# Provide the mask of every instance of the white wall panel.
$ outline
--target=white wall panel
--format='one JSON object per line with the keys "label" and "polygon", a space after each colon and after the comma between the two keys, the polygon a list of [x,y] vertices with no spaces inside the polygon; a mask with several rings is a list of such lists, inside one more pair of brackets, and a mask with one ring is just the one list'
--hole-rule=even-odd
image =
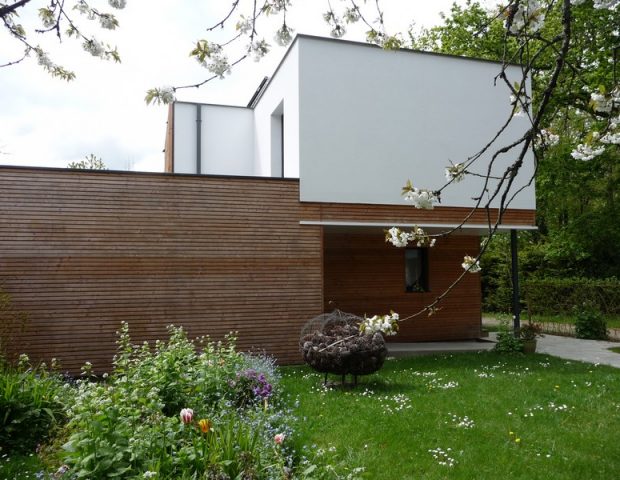
{"label": "white wall panel", "polygon": [[187,103],[174,103],[174,173],[196,173],[196,105]]}
{"label": "white wall panel", "polygon": [[[298,49],[300,42],[295,42],[274,74],[254,110],[255,116],[256,147],[255,168],[256,175],[265,176],[281,176],[280,168],[272,164],[272,159],[278,155],[272,155],[272,145],[278,148],[277,142],[272,142],[272,124],[271,117],[274,112],[279,112],[278,108],[283,102],[284,126],[284,176],[295,178],[299,177],[299,80]],[[273,124],[277,129],[277,121]]]}
{"label": "white wall panel", "polygon": [[[495,63],[413,52],[391,51],[364,45],[301,37],[297,43],[299,54],[299,150],[302,201],[344,202],[379,204],[402,204],[401,189],[409,177],[417,187],[437,189],[445,183],[444,168],[451,162],[461,162],[481,149],[494,135],[510,114],[509,91],[501,81],[494,87],[494,78],[501,67]],[[481,179],[468,177],[466,181],[447,188],[442,198],[442,206],[471,206],[473,196],[480,193]],[[519,137],[527,127],[526,118],[517,118],[496,144],[501,146]],[[521,193],[511,205],[515,208],[535,208],[533,187]],[[534,170],[532,153],[528,152],[525,164],[516,183],[518,187],[527,183]],[[493,173],[502,172],[515,155],[511,154],[498,160]],[[485,173],[489,158],[485,155],[474,170]],[[517,67],[509,69],[509,74],[517,78]]]}
{"label": "white wall panel", "polygon": [[206,174],[237,175],[251,176],[255,174],[254,169],[254,119],[253,110],[245,108],[214,105],[202,105],[201,173]]}

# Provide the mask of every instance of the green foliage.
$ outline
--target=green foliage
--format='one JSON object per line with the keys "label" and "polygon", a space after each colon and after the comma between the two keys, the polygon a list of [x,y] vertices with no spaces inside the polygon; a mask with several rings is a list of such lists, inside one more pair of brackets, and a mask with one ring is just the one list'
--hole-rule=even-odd
{"label": "green foliage", "polygon": [[14,307],[11,296],[0,288],[0,368],[2,368],[2,364],[8,357],[7,348],[12,342],[16,334],[23,329],[27,322],[28,316]]}
{"label": "green foliage", "polygon": [[84,160],[77,162],[70,162],[66,168],[89,170],[107,170],[106,166],[102,159],[98,157],[91,153],[92,154],[87,155]]}
{"label": "green foliage", "polygon": [[[71,408],[65,459],[76,478],[143,478],[146,472],[155,472],[159,478],[271,478],[282,474],[284,449],[274,443],[274,433],[290,433],[285,424],[286,416],[278,409],[277,384],[278,379],[272,363],[236,353],[233,337],[221,344],[200,340],[200,352],[181,328],[170,328],[170,340],[158,341],[153,352],[145,345],[138,347],[131,344],[126,324],[122,327],[119,339],[119,349],[112,374],[102,382],[80,381],[75,405]],[[254,371],[258,365],[264,370],[255,375],[274,387],[267,396],[254,391],[255,383],[239,382],[241,372]],[[182,422],[179,415],[182,408],[192,408],[194,417],[187,423]],[[252,393],[260,397],[260,401],[247,401]]]}
{"label": "green foliage", "polygon": [[497,336],[497,342],[494,348],[495,353],[508,354],[519,353],[523,351],[523,340],[519,336],[515,335],[513,330],[509,327],[508,320],[501,320]]}
{"label": "green foliage", "polygon": [[524,283],[523,294],[529,310],[532,314],[547,314],[572,313],[586,303],[600,312],[606,314],[620,314],[620,282],[617,278],[599,279],[575,278],[561,278],[557,279],[549,278],[537,279],[531,278]]}
{"label": "green foliage", "polygon": [[603,315],[591,304],[587,303],[576,309],[575,333],[577,338],[599,340],[605,340],[607,337],[607,326]]}
{"label": "green foliage", "polygon": [[65,421],[66,414],[65,405],[71,404],[72,390],[58,374],[49,371],[44,365],[34,368],[29,365],[27,356],[22,355],[19,365],[15,368],[8,365],[0,366],[0,452],[8,452],[25,453],[34,451],[38,444],[42,443],[54,433],[57,427]]}

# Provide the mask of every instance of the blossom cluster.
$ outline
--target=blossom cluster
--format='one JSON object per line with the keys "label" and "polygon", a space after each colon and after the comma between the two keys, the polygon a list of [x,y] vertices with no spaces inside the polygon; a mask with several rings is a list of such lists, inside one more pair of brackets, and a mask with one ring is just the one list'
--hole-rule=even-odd
{"label": "blossom cluster", "polygon": [[385,231],[385,241],[392,244],[393,246],[401,248],[407,246],[410,242],[415,244],[418,247],[432,247],[436,244],[436,239],[432,238],[420,227],[415,227],[409,232],[400,230],[398,227],[393,227]]}
{"label": "blossom cluster", "polygon": [[387,336],[392,336],[397,334],[399,326],[398,327],[399,313],[391,312],[390,314],[381,316],[375,315],[369,318],[365,317],[363,322],[360,322],[359,329],[362,334],[372,334],[379,332]]}
{"label": "blossom cluster", "polygon": [[249,381],[252,385],[251,389],[253,394],[258,398],[263,400],[269,398],[272,394],[272,386],[267,380],[263,373],[259,373],[253,369],[249,369],[244,371],[237,374],[237,379],[241,379],[245,381]]}
{"label": "blossom cluster", "polygon": [[559,135],[555,134],[549,130],[541,129],[539,133],[536,138],[535,142],[538,147],[548,147],[557,145],[560,139]]}
{"label": "blossom cluster", "polygon": [[464,180],[466,172],[464,163],[458,163],[445,168],[445,176],[447,181],[457,183]]}
{"label": "blossom cluster", "polygon": [[466,255],[462,264],[462,267],[467,271],[471,273],[476,273],[482,270],[481,269],[478,259],[477,261],[474,257],[467,255]]}
{"label": "blossom cluster", "polygon": [[410,180],[408,180],[404,188],[403,186],[402,194],[405,200],[411,202],[415,208],[422,209],[434,209],[434,203],[439,201],[438,197],[435,192],[427,189],[419,189],[413,186]]}
{"label": "blossom cluster", "polygon": [[545,11],[542,3],[538,0],[521,0],[514,11],[508,12],[509,16],[506,25],[510,33],[516,35],[523,32],[534,33],[539,31],[543,26],[545,18]]}

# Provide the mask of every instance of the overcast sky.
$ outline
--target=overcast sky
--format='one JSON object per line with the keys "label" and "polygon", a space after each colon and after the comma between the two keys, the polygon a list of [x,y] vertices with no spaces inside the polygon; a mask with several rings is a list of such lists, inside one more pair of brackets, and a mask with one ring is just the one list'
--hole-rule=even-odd
{"label": "overcast sky", "polygon": [[[118,47],[122,60],[119,64],[98,60],[83,51],[76,40],[65,39],[61,45],[51,34],[39,39],[33,32],[29,38],[48,51],[53,61],[75,71],[77,78],[71,82],[51,78],[33,59],[0,70],[0,164],[63,167],[92,153],[102,158],[108,169],[162,171],[167,107],[145,105],[144,98],[147,88],[160,86],[193,84],[207,77],[209,73],[188,56],[195,40],[204,38],[222,41],[232,30],[216,32],[217,37],[207,36],[205,29],[222,18],[231,4],[232,0],[128,0],[126,9],[118,12],[120,27],[112,32],[102,30],[80,18],[80,23],[99,38]],[[258,64],[248,59],[223,80],[215,80],[199,89],[178,91],[178,100],[237,105],[246,105],[262,78],[271,74],[286,50],[272,42],[276,24],[272,21],[261,28],[258,34],[272,44],[272,52]],[[406,30],[413,21],[417,29],[441,23],[439,13],[449,11],[452,0],[382,0],[388,33]],[[327,0],[295,0],[286,21],[299,33],[328,36],[329,30],[321,15],[326,9]],[[0,65],[19,56],[20,47],[1,31],[0,36]],[[34,0],[28,10],[22,9],[21,20],[26,25],[35,25],[32,15],[48,1]],[[352,29],[344,38],[363,41],[363,28]],[[91,4],[106,7],[107,1],[93,0]],[[334,6],[342,4],[339,0],[331,0]],[[234,29],[237,15],[229,24]]]}

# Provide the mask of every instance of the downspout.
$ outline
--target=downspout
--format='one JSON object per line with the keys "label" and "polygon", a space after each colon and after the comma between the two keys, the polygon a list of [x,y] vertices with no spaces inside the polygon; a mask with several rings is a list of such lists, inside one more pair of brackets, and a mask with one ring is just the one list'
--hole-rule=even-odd
{"label": "downspout", "polygon": [[201,124],[201,106],[199,103],[196,107],[196,173],[201,174]]}

